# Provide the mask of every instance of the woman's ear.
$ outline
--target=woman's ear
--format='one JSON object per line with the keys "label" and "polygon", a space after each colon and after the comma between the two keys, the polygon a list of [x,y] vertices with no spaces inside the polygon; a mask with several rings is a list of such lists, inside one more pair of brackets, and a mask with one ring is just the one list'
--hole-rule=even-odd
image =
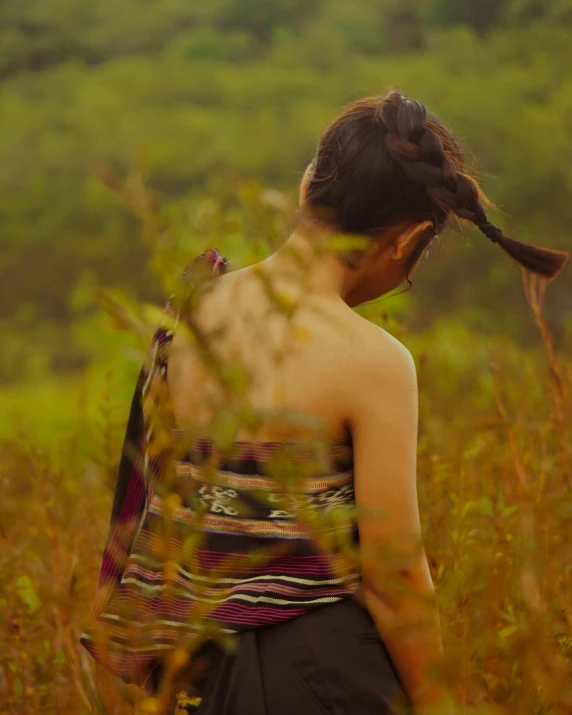
{"label": "woman's ear", "polygon": [[303,206],[305,202],[308,184],[309,166],[305,172],[301,182],[300,188],[299,201],[299,206]]}
{"label": "woman's ear", "polygon": [[397,236],[394,243],[394,248],[391,256],[393,260],[401,260],[411,247],[415,245],[417,241],[424,233],[428,229],[433,226],[433,222],[428,220],[414,225],[406,229]]}
{"label": "woman's ear", "polygon": [[308,166],[305,171],[304,175],[301,182],[300,189],[299,203],[301,207],[305,203],[308,186],[314,173],[315,169],[316,160],[314,159]]}

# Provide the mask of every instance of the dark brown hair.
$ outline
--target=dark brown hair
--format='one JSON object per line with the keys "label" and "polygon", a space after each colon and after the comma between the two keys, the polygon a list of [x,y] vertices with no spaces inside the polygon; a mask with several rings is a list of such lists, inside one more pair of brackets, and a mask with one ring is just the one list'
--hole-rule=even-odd
{"label": "dark brown hair", "polygon": [[367,97],[348,106],[332,123],[321,138],[308,181],[305,203],[312,216],[337,226],[342,233],[374,236],[397,225],[432,220],[435,229],[422,239],[413,260],[417,259],[436,233],[440,232],[452,216],[470,221],[523,267],[547,278],[555,277],[569,258],[567,253],[544,248],[506,237],[500,229],[488,220],[483,204],[485,197],[476,180],[466,173],[463,158],[458,142],[445,125],[422,104],[395,91],[386,96]]}

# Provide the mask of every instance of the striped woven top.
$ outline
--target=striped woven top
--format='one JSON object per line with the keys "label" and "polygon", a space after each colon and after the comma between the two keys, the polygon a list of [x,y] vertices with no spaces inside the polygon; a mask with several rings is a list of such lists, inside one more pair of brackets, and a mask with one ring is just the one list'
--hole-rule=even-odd
{"label": "striped woven top", "polygon": [[[166,349],[174,333],[163,327],[156,330],[146,362],[139,375],[126,430],[109,531],[94,604],[94,623],[82,636],[81,643],[110,670],[128,682],[140,683],[173,647],[191,648],[194,641],[278,623],[352,595],[361,583],[356,548],[358,541],[353,484],[353,457],[351,439],[343,443],[260,442],[234,441],[231,449],[220,452],[209,438],[200,438],[185,446],[183,433],[170,423],[173,447],[163,450],[153,442],[158,431],[156,413],[164,405],[167,363]],[[174,314],[170,303],[165,310]]]}

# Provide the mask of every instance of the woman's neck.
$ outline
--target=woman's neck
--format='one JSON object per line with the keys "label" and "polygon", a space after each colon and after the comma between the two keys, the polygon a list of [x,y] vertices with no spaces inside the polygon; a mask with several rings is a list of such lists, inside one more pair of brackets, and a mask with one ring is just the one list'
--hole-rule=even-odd
{"label": "woman's neck", "polygon": [[295,294],[302,291],[306,297],[310,294],[337,301],[343,301],[353,288],[356,277],[326,244],[327,238],[336,234],[321,230],[315,236],[315,241],[308,238],[308,231],[299,229],[290,235],[286,242],[269,257],[257,264],[259,268],[272,282],[273,290],[290,294]]}

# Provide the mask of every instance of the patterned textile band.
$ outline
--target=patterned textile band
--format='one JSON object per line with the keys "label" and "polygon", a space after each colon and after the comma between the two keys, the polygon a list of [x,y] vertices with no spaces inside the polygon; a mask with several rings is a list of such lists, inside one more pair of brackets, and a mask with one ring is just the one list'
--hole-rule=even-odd
{"label": "patterned textile band", "polygon": [[[305,443],[236,441],[222,455],[209,438],[196,439],[177,453],[177,445],[184,445],[184,436],[169,419],[157,419],[169,407],[166,392],[167,350],[174,332],[162,326],[155,332],[133,396],[120,462],[109,531],[93,606],[94,622],[81,637],[82,645],[106,667],[127,682],[142,683],[151,671],[175,646],[191,650],[210,637],[226,636],[292,619],[318,607],[352,596],[361,583],[355,546],[358,542],[353,485],[353,456],[351,444],[311,445]],[[179,316],[170,301],[164,311],[175,319]],[[169,437],[170,447],[165,447],[165,428]]]}

